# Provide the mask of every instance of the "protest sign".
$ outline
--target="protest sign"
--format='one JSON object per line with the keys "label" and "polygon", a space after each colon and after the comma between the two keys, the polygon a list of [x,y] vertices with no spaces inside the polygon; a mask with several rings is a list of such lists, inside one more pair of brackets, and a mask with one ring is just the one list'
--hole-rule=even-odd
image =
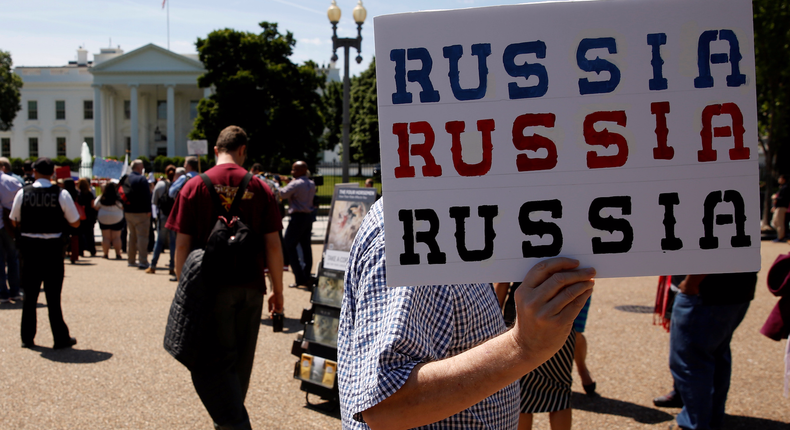
{"label": "protest sign", "polygon": [[93,176],[99,178],[120,179],[124,172],[125,168],[125,164],[115,160],[107,159],[96,157],[93,164]]}
{"label": "protest sign", "polygon": [[208,144],[207,140],[188,140],[187,142],[188,154],[200,156],[201,155],[208,155]]}
{"label": "protest sign", "polygon": [[375,17],[378,96],[388,280],[389,285],[418,285],[521,280],[532,265],[551,256],[573,257],[597,269],[599,277],[752,271],[760,269],[760,253],[757,128],[751,0],[669,0],[611,1],[546,3],[392,15]]}

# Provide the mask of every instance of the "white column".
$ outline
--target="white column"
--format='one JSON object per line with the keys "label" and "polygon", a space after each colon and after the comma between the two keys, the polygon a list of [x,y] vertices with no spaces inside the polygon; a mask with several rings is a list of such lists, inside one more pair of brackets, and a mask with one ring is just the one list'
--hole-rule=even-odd
{"label": "white column", "polygon": [[94,157],[102,157],[102,130],[101,123],[102,119],[101,88],[101,84],[93,85],[94,91],[94,104],[93,108],[94,114]]}
{"label": "white column", "polygon": [[131,142],[130,155],[130,162],[138,158],[139,156],[139,134],[138,111],[138,84],[129,84],[130,90],[130,111],[131,129],[130,138]]}
{"label": "white column", "polygon": [[174,84],[168,84],[167,86],[167,157],[175,157],[175,105]]}

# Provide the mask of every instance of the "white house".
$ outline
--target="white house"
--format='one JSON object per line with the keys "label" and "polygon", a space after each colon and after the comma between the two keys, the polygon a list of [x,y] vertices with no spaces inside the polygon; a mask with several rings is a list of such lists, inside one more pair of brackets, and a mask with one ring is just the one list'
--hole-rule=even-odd
{"label": "white house", "polygon": [[77,61],[59,67],[15,67],[15,73],[21,77],[24,83],[21,93],[22,110],[17,114],[10,131],[0,133],[0,155],[8,157],[55,156],[79,157],[83,140],[88,143],[94,156],[123,156],[128,151],[131,159],[144,155],[152,158],[158,155],[187,156],[187,136],[197,115],[197,104],[200,99],[209,95],[210,89],[197,88],[197,77],[206,71],[196,55],[180,55],[150,44],[125,54],[120,48],[102,48],[99,54],[94,54],[94,62],[88,62],[88,51],[78,49]]}

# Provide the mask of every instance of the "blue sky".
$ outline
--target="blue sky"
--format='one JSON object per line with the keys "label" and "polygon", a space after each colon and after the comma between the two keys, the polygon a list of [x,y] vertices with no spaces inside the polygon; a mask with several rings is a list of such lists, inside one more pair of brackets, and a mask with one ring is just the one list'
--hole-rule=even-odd
{"label": "blue sky", "polygon": [[[162,0],[26,0],[14,2],[5,1],[0,14],[0,50],[10,51],[15,66],[59,66],[76,59],[76,49],[81,45],[90,51],[89,59],[103,47],[120,45],[126,53],[149,43],[167,48],[167,13],[162,7]],[[291,31],[298,41],[291,60],[299,64],[311,59],[319,64],[328,63],[331,56],[331,26],[325,13],[332,0],[167,0],[170,4],[170,49],[179,53],[196,53],[194,42],[215,29],[228,28],[259,33],[261,21],[277,22],[281,32]],[[367,67],[374,53],[373,16],[422,10],[453,9],[504,4],[526,3],[531,0],[510,1],[503,0],[363,0],[368,16],[363,26],[362,65],[355,64],[356,51],[351,50],[351,75],[357,75]],[[356,27],[351,14],[358,0],[336,0],[342,12],[337,34],[341,37],[356,37]],[[338,67],[342,68],[342,51],[338,51]]]}

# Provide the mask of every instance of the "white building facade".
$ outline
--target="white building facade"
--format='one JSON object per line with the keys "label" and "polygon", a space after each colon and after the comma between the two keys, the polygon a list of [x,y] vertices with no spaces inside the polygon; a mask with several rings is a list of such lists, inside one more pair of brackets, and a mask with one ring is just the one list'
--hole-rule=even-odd
{"label": "white building facade", "polygon": [[150,44],[125,54],[120,48],[103,48],[89,63],[87,50],[78,49],[77,61],[62,67],[16,67],[15,72],[23,79],[24,85],[20,92],[22,109],[18,112],[10,131],[0,133],[0,156],[21,158],[65,156],[72,159],[80,156],[82,142],[87,142],[93,155],[100,157],[114,156],[121,158],[128,153],[131,160],[144,155],[152,159],[158,155],[187,156],[187,134],[192,130],[199,100],[210,95],[210,90],[197,88],[197,78],[206,71],[196,57],[176,54],[155,45]]}

